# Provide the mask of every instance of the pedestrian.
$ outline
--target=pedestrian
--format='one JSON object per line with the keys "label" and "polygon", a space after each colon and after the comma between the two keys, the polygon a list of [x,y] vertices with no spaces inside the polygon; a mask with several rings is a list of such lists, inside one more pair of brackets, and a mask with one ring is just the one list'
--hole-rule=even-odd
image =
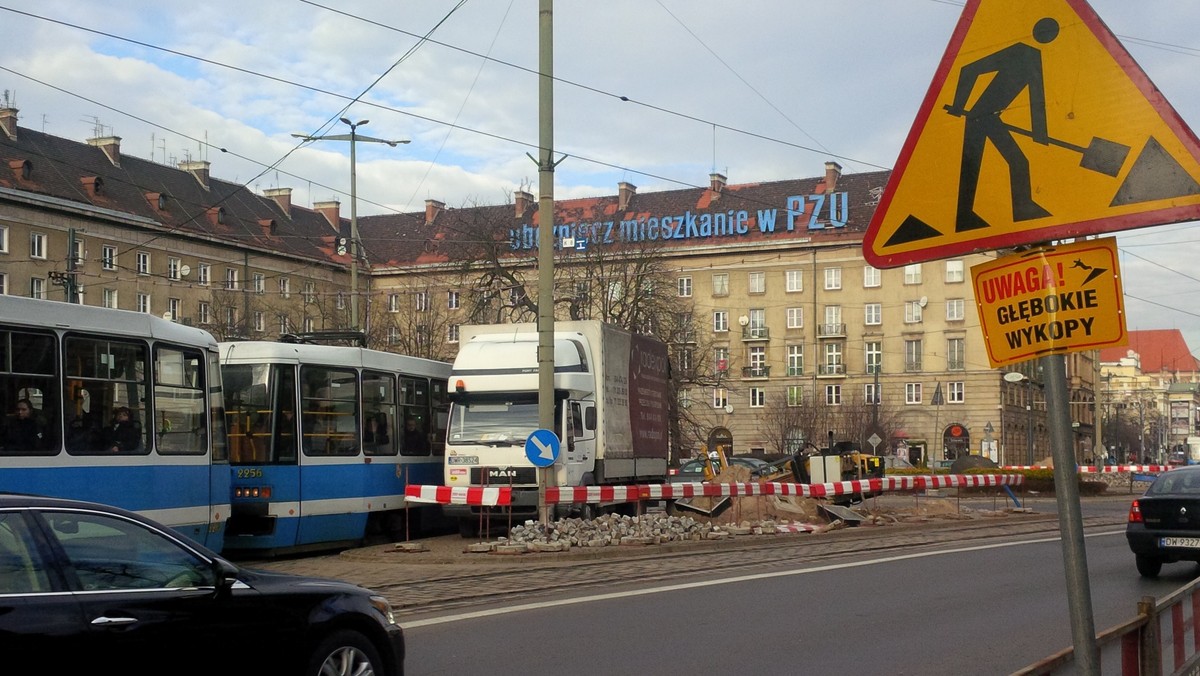
{"label": "pedestrian", "polygon": [[132,419],[132,413],[130,407],[122,406],[115,409],[113,424],[104,430],[104,442],[103,447],[110,452],[130,452],[138,450],[141,446],[141,428],[140,423]]}

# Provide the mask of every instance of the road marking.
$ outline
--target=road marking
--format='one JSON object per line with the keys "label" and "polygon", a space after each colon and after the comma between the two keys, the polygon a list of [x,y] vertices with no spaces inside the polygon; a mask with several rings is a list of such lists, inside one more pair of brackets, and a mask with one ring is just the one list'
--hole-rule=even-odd
{"label": "road marking", "polygon": [[[728,584],[870,566],[943,555],[982,551],[1001,548],[1059,541],[1060,537],[1055,536],[1031,540],[983,545],[928,552],[899,555],[876,559],[819,566],[797,570],[772,572],[668,585],[637,590],[607,593],[575,598],[529,603],[410,621],[399,623],[404,630],[540,609],[566,606]],[[1122,530],[1085,534],[1085,537],[1096,537],[1122,534],[1126,531]]]}

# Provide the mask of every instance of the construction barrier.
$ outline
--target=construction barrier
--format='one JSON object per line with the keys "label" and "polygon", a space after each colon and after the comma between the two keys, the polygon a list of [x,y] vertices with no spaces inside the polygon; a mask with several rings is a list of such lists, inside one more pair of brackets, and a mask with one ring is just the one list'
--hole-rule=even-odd
{"label": "construction barrier", "polygon": [[[1136,617],[1097,634],[1096,638],[1103,673],[1124,676],[1161,676],[1165,674],[1194,674],[1200,667],[1200,578],[1177,590],[1160,601],[1152,597],[1144,597],[1138,604]],[[1074,649],[1070,647],[1014,673],[1024,676],[1075,674]]]}
{"label": "construction barrier", "polygon": [[[966,475],[908,476],[888,477],[818,484],[805,484],[773,482],[717,483],[679,483],[613,486],[546,487],[546,504],[612,503],[650,501],[699,497],[733,497],[771,495],[820,498],[832,496],[914,490],[1018,485],[1024,483],[1024,475]],[[406,488],[406,499],[416,502],[486,506],[505,506],[511,504],[511,487],[458,487],[410,485]]]}
{"label": "construction barrier", "polygon": [[[1081,465],[1076,467],[1079,473],[1099,473],[1103,474],[1112,473],[1143,472],[1164,472],[1176,468],[1172,465],[1103,465],[1099,466],[1089,465]],[[1001,466],[1001,470],[1020,470],[1051,469],[1044,466],[1032,466],[1028,465],[1016,466]]]}

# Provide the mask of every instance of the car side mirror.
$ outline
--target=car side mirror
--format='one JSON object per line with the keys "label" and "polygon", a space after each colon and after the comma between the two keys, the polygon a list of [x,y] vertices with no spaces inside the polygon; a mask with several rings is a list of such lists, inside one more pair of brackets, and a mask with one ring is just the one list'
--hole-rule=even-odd
{"label": "car side mirror", "polygon": [[236,582],[239,570],[235,565],[222,559],[215,559],[213,566],[216,577],[216,588],[218,597],[227,596]]}

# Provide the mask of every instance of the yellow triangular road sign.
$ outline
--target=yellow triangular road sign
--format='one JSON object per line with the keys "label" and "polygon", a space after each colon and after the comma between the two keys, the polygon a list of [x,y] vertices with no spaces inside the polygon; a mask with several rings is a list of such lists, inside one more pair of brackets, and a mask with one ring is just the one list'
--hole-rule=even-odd
{"label": "yellow triangular road sign", "polygon": [[890,267],[979,251],[1200,218],[1200,142],[1085,0],[969,0],[919,112],[864,240],[864,256],[875,267]]}

